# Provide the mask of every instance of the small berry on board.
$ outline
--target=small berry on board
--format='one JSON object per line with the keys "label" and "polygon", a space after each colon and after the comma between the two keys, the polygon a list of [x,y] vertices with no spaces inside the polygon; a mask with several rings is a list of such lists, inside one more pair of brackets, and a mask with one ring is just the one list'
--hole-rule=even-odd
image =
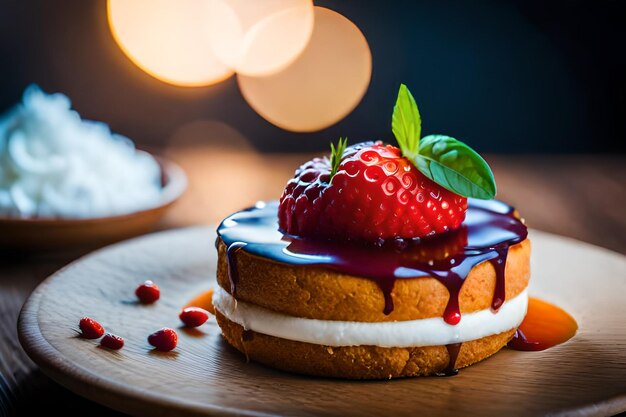
{"label": "small berry on board", "polygon": [[178,338],[176,332],[172,329],[168,328],[164,328],[155,332],[148,337],[149,344],[153,346],[157,351],[167,352],[172,350],[176,347]]}
{"label": "small berry on board", "polygon": [[109,349],[116,350],[117,350],[121,349],[124,345],[124,340],[122,337],[108,333],[102,338],[101,342],[100,340],[100,345]]}
{"label": "small berry on board", "polygon": [[81,331],[81,337],[88,339],[95,339],[100,338],[104,333],[104,327],[97,322],[89,317],[83,317],[79,323],[79,327]]}
{"label": "small berry on board", "polygon": [[184,323],[186,327],[198,327],[205,323],[208,319],[209,315],[208,311],[198,307],[187,307],[182,310],[179,316],[180,320]]}
{"label": "small berry on board", "polygon": [[160,298],[160,290],[158,286],[153,282],[151,280],[147,280],[137,287],[135,293],[141,303],[146,304],[152,304]]}

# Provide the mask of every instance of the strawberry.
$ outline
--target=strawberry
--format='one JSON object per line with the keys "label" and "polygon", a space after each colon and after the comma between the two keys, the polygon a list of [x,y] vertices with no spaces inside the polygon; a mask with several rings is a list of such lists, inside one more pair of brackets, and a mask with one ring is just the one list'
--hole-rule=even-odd
{"label": "strawberry", "polygon": [[281,198],[279,208],[279,225],[282,231],[296,236],[311,236],[382,243],[387,240],[423,238],[458,228],[464,219],[467,206],[467,199],[444,188],[423,175],[409,159],[405,158],[399,148],[379,142],[362,143],[345,149],[345,141],[341,141],[337,148],[333,148],[332,158],[316,158],[302,165],[288,183]]}
{"label": "strawberry", "polygon": [[418,239],[458,229],[464,220],[468,202],[467,197],[490,199],[496,195],[496,186],[492,171],[484,159],[466,144],[451,137],[443,135],[431,135],[421,138],[421,118],[415,100],[406,86],[401,84],[392,117],[392,131],[398,142],[400,148],[378,142],[366,142],[346,148],[346,139],[341,139],[336,147],[331,143],[331,158],[315,158],[301,166],[287,185],[280,200],[278,212],[279,228],[287,234],[381,243],[392,239],[400,243],[410,239]]}

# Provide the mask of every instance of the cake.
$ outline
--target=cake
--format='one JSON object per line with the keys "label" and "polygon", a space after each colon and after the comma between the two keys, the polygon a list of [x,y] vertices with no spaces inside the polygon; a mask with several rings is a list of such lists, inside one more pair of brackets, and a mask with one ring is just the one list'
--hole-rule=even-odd
{"label": "cake", "polygon": [[227,342],[251,360],[290,372],[319,376],[358,379],[380,379],[432,375],[451,375],[498,352],[510,340],[527,312],[530,248],[526,227],[513,207],[491,198],[496,194],[494,178],[486,162],[465,144],[443,135],[420,138],[420,122],[416,104],[405,86],[401,86],[391,126],[401,148],[372,141],[347,147],[345,139],[332,147],[331,158],[316,158],[302,165],[287,185],[280,201],[261,203],[227,217],[219,227],[216,245],[218,253],[217,286],[213,298],[217,321]]}

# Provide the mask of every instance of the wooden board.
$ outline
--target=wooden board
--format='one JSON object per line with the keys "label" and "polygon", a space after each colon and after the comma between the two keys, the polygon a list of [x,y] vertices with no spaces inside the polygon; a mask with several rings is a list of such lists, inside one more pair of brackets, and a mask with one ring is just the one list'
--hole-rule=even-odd
{"label": "wooden board", "polygon": [[[25,305],[19,320],[20,339],[26,351],[47,374],[66,387],[90,399],[131,414],[149,416],[240,415],[421,415],[534,415],[538,414],[595,415],[615,414],[626,410],[626,273],[626,258],[615,253],[569,239],[533,231],[533,272],[531,293],[563,306],[579,321],[579,334],[568,343],[543,352],[518,352],[505,349],[493,357],[450,378],[422,378],[388,381],[360,382],[304,377],[276,371],[254,363],[246,363],[245,358],[225,343],[214,320],[195,331],[179,330],[179,348],[166,354],[152,352],[145,339],[148,334],[161,327],[179,327],[177,312],[186,302],[213,284],[215,263],[214,232],[208,228],[190,228],[151,235],[107,248],[87,256],[56,273],[37,288]],[[126,346],[117,353],[98,348],[97,343],[77,338],[75,331],[78,321],[85,314],[98,320],[109,330],[126,338]],[[162,298],[153,306],[136,305],[133,294],[136,284],[146,279],[153,279],[162,288]]]}

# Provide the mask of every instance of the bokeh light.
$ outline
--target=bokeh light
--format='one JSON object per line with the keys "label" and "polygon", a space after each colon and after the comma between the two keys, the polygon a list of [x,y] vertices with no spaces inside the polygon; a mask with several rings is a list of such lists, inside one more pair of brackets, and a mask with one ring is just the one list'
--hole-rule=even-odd
{"label": "bokeh light", "polygon": [[370,49],[364,36],[354,24],[342,15],[326,8],[315,7],[315,17],[314,28],[309,43],[296,60],[279,72],[267,76],[257,77],[238,74],[238,82],[243,95],[254,110],[267,120],[277,126],[291,131],[302,132],[316,131],[332,125],[346,116],[356,107],[365,93],[371,79],[372,61]]}
{"label": "bokeh light", "polygon": [[225,64],[239,73],[249,75],[266,75],[280,70],[292,62],[300,54],[307,44],[313,30],[314,13],[312,0],[210,0],[208,6],[206,31],[214,53]]}
{"label": "bokeh light", "polygon": [[200,119],[185,123],[177,128],[172,134],[168,142],[168,149],[175,149],[189,147],[196,147],[204,145],[227,150],[243,152],[254,152],[254,148],[246,137],[242,133],[232,126],[220,120]]}
{"label": "bokeh light", "polygon": [[107,7],[109,25],[114,38],[126,55],[140,68],[156,78],[168,83],[181,86],[194,87],[210,85],[221,81],[232,75],[233,71],[214,56],[205,32],[207,24],[207,4],[205,0],[108,0]]}
{"label": "bokeh light", "polygon": [[[166,156],[179,164],[189,175],[188,190],[177,204],[177,209],[171,212],[166,219],[180,226],[195,225],[205,223],[211,219],[221,219],[233,212],[250,205],[253,201],[274,199],[281,194],[287,180],[293,176],[294,167],[302,162],[303,154],[262,154],[256,151],[245,136],[234,127],[219,120],[196,120],[181,126],[173,132],[165,152]],[[234,192],[234,190],[246,190],[246,192]]]}

